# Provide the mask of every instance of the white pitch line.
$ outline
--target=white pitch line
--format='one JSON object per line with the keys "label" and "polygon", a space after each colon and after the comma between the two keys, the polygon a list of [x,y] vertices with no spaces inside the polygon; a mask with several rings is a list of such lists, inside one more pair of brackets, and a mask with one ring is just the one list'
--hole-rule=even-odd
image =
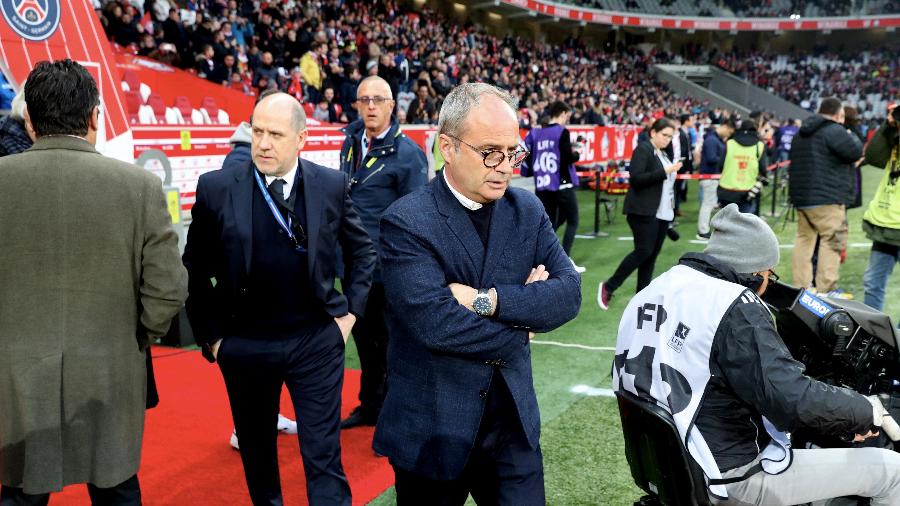
{"label": "white pitch line", "polygon": [[574,348],[587,350],[594,351],[616,351],[614,347],[606,347],[590,346],[581,344],[573,343],[565,343],[553,341],[533,340],[530,342],[533,344],[548,345],[561,347],[568,348]]}
{"label": "white pitch line", "polygon": [[592,396],[615,397],[615,394],[613,390],[605,388],[592,387],[587,385],[575,385],[569,390],[573,393],[580,394],[588,396]]}
{"label": "white pitch line", "polygon": [[[849,248],[870,248],[873,244],[870,242],[865,242],[863,243],[851,243],[846,246]],[[779,248],[786,249],[792,249],[796,246],[793,244],[781,244]]]}
{"label": "white pitch line", "polygon": [[633,239],[633,237],[629,236],[621,236],[617,238],[620,241],[632,241]]}

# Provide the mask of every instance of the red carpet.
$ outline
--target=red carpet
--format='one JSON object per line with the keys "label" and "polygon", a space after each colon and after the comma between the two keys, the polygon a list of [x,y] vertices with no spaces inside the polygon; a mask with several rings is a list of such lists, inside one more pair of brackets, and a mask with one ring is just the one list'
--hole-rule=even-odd
{"label": "red carpet", "polygon": [[[154,347],[154,367],[161,401],[159,406],[147,412],[142,462],[138,476],[141,483],[144,504],[149,506],[170,505],[250,505],[239,454],[228,443],[233,426],[223,381],[217,367],[206,362],[198,351],[187,352],[172,348]],[[365,504],[393,485],[393,473],[386,458],[376,457],[371,447],[373,428],[356,428],[342,433],[342,461],[352,489],[354,506]],[[286,506],[306,504],[305,483],[297,436],[281,435],[278,440],[282,488]],[[358,403],[359,371],[346,370],[341,415],[346,416]],[[90,502],[84,485],[74,485],[52,496],[51,505],[86,505]],[[293,419],[293,409],[286,391],[281,399],[281,413]]]}

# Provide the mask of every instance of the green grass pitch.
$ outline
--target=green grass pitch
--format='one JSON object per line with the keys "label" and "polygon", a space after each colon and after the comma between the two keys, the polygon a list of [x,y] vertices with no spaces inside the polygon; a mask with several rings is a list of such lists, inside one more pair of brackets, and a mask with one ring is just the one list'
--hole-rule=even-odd
{"label": "green grass pitch", "polygon": [[[543,422],[541,444],[544,456],[547,502],[551,505],[629,505],[642,494],[633,483],[624,456],[618,412],[614,399],[571,392],[575,385],[609,389],[612,352],[534,344],[533,349],[534,378]],[[634,275],[620,288],[608,312],[600,311],[595,302],[598,283],[611,275],[621,258],[631,250],[633,242],[618,239],[632,236],[621,210],[621,197],[614,197],[619,200],[612,224],[602,221],[601,230],[608,232],[610,237],[591,239],[576,239],[572,254],[577,264],[588,268],[582,276],[583,303],[578,318],[550,334],[540,335],[535,339],[598,347],[614,347],[619,318],[635,288]],[[840,286],[862,300],[862,276],[868,262],[869,248],[860,244],[869,242],[860,229],[864,207],[849,212],[850,234],[847,262],[841,268]],[[690,243],[696,233],[696,215],[698,207],[698,185],[692,181],[687,202],[683,206],[686,216],[679,219],[680,242],[667,240],[657,261],[655,274],[659,274],[675,264],[683,253],[703,250],[703,245]],[[593,227],[593,192],[579,191],[579,200],[581,207],[579,233],[589,233]],[[888,284],[886,311],[896,321],[900,314],[900,274],[895,274]],[[793,244],[796,224],[778,217],[768,217],[769,221],[783,245]],[[868,167],[863,170],[865,204],[870,200],[881,177],[880,170]],[[786,282],[791,280],[791,249],[783,247],[780,264],[775,270]],[[347,368],[359,368],[358,359],[351,339],[348,344]],[[395,504],[392,488],[371,503],[378,505]],[[768,195],[763,202],[763,214],[772,209]],[[785,208],[778,206],[778,212],[783,213]]]}

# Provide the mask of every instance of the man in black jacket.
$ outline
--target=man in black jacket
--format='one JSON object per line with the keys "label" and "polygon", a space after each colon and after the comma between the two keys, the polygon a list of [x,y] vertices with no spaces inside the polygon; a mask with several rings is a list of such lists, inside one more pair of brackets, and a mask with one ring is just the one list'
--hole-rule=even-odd
{"label": "man in black jacket", "polygon": [[[346,135],[340,154],[340,169],[350,177],[350,197],[365,229],[375,245],[379,244],[379,220],[386,209],[397,200],[427,183],[427,159],[421,148],[401,131],[397,122],[391,119],[395,103],[389,83],[379,76],[370,76],[362,81],[356,91],[358,113],[362,117],[342,130]],[[361,372],[359,400],[360,404],[341,424],[342,429],[360,426],[374,426],[384,402],[388,335],[384,316],[387,304],[378,263],[364,313],[354,326],[353,334],[360,360]]]}
{"label": "man in black jacket", "polygon": [[845,129],[843,105],[837,98],[831,97],[823,100],[816,115],[806,119],[792,143],[789,169],[791,201],[797,210],[797,232],[793,254],[793,284],[804,289],[813,285],[812,258],[815,245],[819,239],[818,262],[815,283],[816,291],[824,294],[836,290],[839,277],[840,253],[845,247],[848,233],[845,207],[855,199],[854,163],[862,157],[862,145],[857,137]]}
{"label": "man in black jacket", "polygon": [[[375,264],[375,251],[350,201],[347,175],[297,157],[307,139],[306,117],[299,103],[288,94],[278,92],[262,99],[252,111],[251,163],[201,175],[183,259],[189,274],[189,295],[186,306],[192,329],[206,359],[218,363],[224,379],[240,444],[245,477],[252,504],[283,505],[277,456],[276,429],[280,393],[286,384],[297,414],[309,504],[351,505],[350,489],[341,464],[339,426],[345,343],[358,316],[363,314]],[[338,262],[346,268],[340,292],[334,287]],[[344,256],[335,254],[339,244]]]}
{"label": "man in black jacket", "polygon": [[691,253],[637,294],[626,309],[619,330],[612,386],[658,403],[670,412],[690,454],[705,472],[713,503],[729,500],[728,504],[792,505],[851,495],[871,497],[873,505],[900,505],[900,453],[878,448],[791,449],[786,433],[802,428],[861,442],[881,428],[894,440],[900,439],[900,429],[875,396],[867,398],[855,392],[816,381],[804,375],[804,366],[793,359],[777,333],[773,317],[759,297],[766,289],[780,257],[777,239],[766,223],[755,215],[740,213],[733,203],[713,217],[713,233],[704,254]]}

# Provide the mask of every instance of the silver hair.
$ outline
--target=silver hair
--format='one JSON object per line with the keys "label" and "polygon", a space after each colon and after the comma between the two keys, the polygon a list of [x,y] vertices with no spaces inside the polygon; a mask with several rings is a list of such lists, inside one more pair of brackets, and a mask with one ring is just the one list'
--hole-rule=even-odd
{"label": "silver hair", "polygon": [[18,121],[24,121],[24,117],[26,108],[26,104],[24,96],[24,84],[20,90],[15,96],[12,101],[11,105],[10,116],[14,119]]}
{"label": "silver hair", "polygon": [[306,129],[306,114],[302,106],[299,102],[295,100],[292,109],[291,122],[295,132],[299,132]]}
{"label": "silver hair", "polygon": [[[477,82],[463,84],[456,87],[448,94],[443,103],[439,115],[438,134],[444,134],[455,137],[461,137],[463,124],[473,108],[477,107],[483,95],[493,95],[505,102],[515,114],[518,108],[518,100],[508,92],[489,84]],[[459,143],[454,138],[454,144],[458,149]]]}

